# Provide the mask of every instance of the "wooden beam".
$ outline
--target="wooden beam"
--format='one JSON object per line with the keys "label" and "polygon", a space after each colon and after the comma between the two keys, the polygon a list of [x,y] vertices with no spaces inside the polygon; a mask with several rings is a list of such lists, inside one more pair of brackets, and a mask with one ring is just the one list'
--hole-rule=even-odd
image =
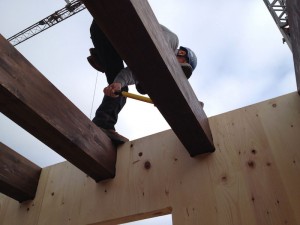
{"label": "wooden beam", "polygon": [[287,0],[288,19],[290,28],[291,39],[292,45],[292,49],[294,61],[295,70],[296,76],[297,88],[299,95],[300,93],[300,4],[299,0]]}
{"label": "wooden beam", "polygon": [[164,39],[160,26],[147,1],[145,0],[104,0],[100,1],[86,0],[82,1],[95,19],[97,23],[105,33],[121,56],[133,72],[173,130],[186,148],[191,156],[214,151],[214,147],[207,117],[199,103],[197,98],[181,69],[174,54]]}
{"label": "wooden beam", "polygon": [[0,142],[0,192],[20,202],[33,199],[35,196],[39,180],[40,174],[42,169],[41,168],[25,158]]}
{"label": "wooden beam", "polygon": [[97,181],[114,177],[115,173],[116,153],[116,149],[108,137],[93,123],[36,69],[10,44],[0,35],[0,111],[25,129],[84,172],[93,178]]}

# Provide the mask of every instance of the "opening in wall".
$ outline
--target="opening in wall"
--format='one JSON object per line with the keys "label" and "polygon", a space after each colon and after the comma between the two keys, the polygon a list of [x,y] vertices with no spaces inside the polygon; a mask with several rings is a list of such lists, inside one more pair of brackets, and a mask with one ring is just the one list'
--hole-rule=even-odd
{"label": "opening in wall", "polygon": [[173,224],[172,219],[172,209],[173,208],[170,207],[166,208],[149,212],[141,213],[133,215],[129,215],[121,218],[112,219],[108,221],[104,221],[90,224],[87,225],[151,225],[171,225]]}
{"label": "opening in wall", "polygon": [[121,224],[119,225],[172,225],[172,215],[170,214],[168,215],[160,216],[147,219],[140,220],[132,222]]}

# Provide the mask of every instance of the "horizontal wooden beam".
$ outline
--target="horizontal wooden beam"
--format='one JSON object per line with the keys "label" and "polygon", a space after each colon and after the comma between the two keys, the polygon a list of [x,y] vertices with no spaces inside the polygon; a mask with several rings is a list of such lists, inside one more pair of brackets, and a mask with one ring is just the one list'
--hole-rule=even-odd
{"label": "horizontal wooden beam", "polygon": [[116,153],[116,149],[108,137],[93,123],[74,105],[50,82],[35,68],[10,44],[0,35],[0,111],[62,156],[91,177],[97,181],[114,177],[115,173]]}
{"label": "horizontal wooden beam", "polygon": [[292,49],[294,61],[295,70],[296,76],[297,88],[299,95],[300,93],[300,4],[299,0],[287,0],[288,19],[290,28],[289,27],[290,31],[292,45]]}
{"label": "horizontal wooden beam", "polygon": [[33,199],[35,196],[37,188],[39,181],[40,174],[42,169],[41,168],[0,142],[0,192],[20,202]]}
{"label": "horizontal wooden beam", "polygon": [[207,117],[199,103],[197,98],[185,76],[174,54],[164,38],[162,32],[161,28],[147,1],[145,0],[104,0],[100,1],[86,0],[82,1],[110,40],[115,48],[131,69],[151,98],[159,110],[188,151],[191,156],[214,151],[214,147]]}

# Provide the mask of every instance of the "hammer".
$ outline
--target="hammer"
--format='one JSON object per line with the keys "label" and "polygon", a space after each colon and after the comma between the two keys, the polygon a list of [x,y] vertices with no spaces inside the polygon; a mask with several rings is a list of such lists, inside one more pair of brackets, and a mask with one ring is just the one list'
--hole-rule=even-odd
{"label": "hammer", "polygon": [[123,91],[117,91],[113,94],[119,95],[123,95],[122,96],[130,98],[141,101],[153,104],[152,100],[150,98],[138,95]]}

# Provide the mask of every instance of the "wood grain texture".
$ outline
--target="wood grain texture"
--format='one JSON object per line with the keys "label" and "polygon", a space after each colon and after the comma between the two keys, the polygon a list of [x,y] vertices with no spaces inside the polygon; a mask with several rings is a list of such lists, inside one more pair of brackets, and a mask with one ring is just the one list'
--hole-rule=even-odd
{"label": "wood grain texture", "polygon": [[37,188],[39,181],[40,174],[42,169],[41,168],[0,142],[0,192],[5,194],[18,201],[21,202],[28,200],[32,200],[35,196]]}
{"label": "wood grain texture", "polygon": [[93,178],[97,181],[114,177],[115,171],[116,149],[107,136],[94,124],[74,105],[58,90],[11,45],[0,35],[0,111],[62,156]]}
{"label": "wood grain texture", "polygon": [[[36,198],[33,199],[35,200],[22,202],[20,205],[18,202],[11,199],[5,203],[5,199],[9,199],[5,196],[0,193],[0,225],[21,224],[27,224],[25,225],[34,224],[38,224],[39,216],[41,211],[41,207],[43,202],[43,198],[38,197],[40,196],[44,196],[45,190],[47,183],[50,179],[49,176],[50,168],[43,168],[40,176],[38,188],[36,192]],[[18,213],[11,215],[10,212],[14,211],[18,207]]]}
{"label": "wood grain texture", "polygon": [[299,138],[300,128],[300,97],[296,92],[277,98],[209,118],[217,150],[214,154],[205,154],[192,158],[188,154],[174,132],[170,130],[129,142],[118,149],[118,157],[116,167],[116,178],[96,183],[77,168],[67,162],[62,163],[43,169],[35,201],[24,204],[20,204],[0,194],[0,224],[19,225],[48,225],[59,224],[82,225],[113,225],[163,214],[172,213],[173,225],[196,225],[205,224],[240,225],[280,225],[285,224],[296,225],[300,224],[300,182],[299,178],[300,166]]}
{"label": "wood grain texture", "polygon": [[[298,145],[298,140],[294,137],[285,132],[288,126],[286,123],[286,118],[293,119],[296,124],[300,123],[295,115],[300,113],[300,105],[294,100],[299,100],[299,96],[294,93],[293,100],[293,108],[275,108],[279,103],[278,99],[268,101],[263,104],[246,107],[243,109],[224,114],[223,119],[225,123],[218,128],[219,135],[224,135],[224,139],[225,143],[216,143],[221,149],[228,150],[233,150],[238,163],[241,174],[246,186],[248,194],[247,204],[241,207],[252,205],[253,214],[252,219],[254,219],[253,224],[298,224],[300,219],[296,220],[296,215],[293,207],[290,202],[289,195],[286,189],[286,183],[281,175],[286,176],[286,174],[281,174],[281,168],[277,167],[282,163],[278,155],[285,154],[290,156],[294,153],[293,149]],[[294,180],[292,186],[299,187],[299,182]],[[292,144],[288,147],[284,146],[285,141]],[[234,148],[227,148],[226,145],[233,145]],[[279,141],[281,144],[274,147]],[[295,173],[293,179],[297,178]],[[299,132],[298,128],[295,132]]]}
{"label": "wood grain texture", "polygon": [[207,117],[196,96],[177,61],[174,53],[168,45],[165,40],[158,22],[151,8],[146,0],[125,0],[121,1],[117,0],[110,0],[100,1],[84,0],[83,2],[120,55],[125,61],[149,95],[159,110],[183,144],[189,152],[191,156],[214,151],[214,147]]}
{"label": "wood grain texture", "polygon": [[288,18],[290,29],[291,39],[292,45],[292,49],[294,61],[295,68],[296,78],[298,92],[300,95],[300,2],[297,0],[288,0],[286,1],[287,7]]}

